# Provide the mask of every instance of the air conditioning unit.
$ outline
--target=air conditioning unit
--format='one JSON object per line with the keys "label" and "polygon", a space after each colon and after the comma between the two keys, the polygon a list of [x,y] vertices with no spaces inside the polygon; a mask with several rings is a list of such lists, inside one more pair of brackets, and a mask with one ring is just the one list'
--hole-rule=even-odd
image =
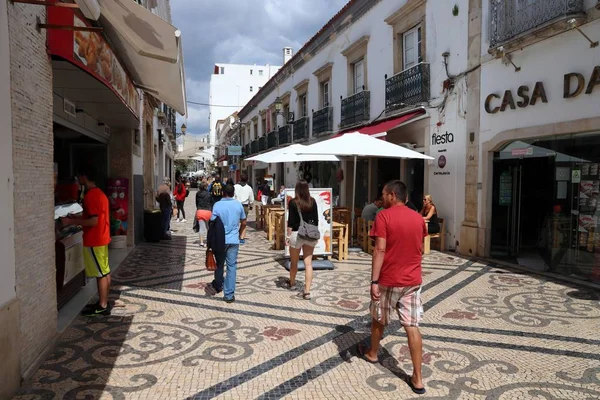
{"label": "air conditioning unit", "polygon": [[63,99],[63,109],[66,114],[75,118],[77,117],[77,112],[76,105],[72,102],[66,99]]}

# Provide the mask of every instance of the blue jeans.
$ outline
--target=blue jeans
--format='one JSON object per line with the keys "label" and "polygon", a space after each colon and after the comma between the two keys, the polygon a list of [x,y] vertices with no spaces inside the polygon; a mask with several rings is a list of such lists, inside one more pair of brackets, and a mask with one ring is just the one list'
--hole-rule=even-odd
{"label": "blue jeans", "polygon": [[[224,289],[224,298],[229,299],[233,298],[235,291],[237,268],[237,262],[239,247],[237,244],[229,244],[225,246],[225,254],[215,254],[216,258],[217,266],[214,276],[213,287],[219,292]],[[225,263],[227,268],[227,272],[224,279]]]}
{"label": "blue jeans", "polygon": [[163,208],[162,210],[161,208],[163,219],[163,223],[164,233],[167,234],[170,230],[170,222],[171,218],[172,210],[171,208]]}

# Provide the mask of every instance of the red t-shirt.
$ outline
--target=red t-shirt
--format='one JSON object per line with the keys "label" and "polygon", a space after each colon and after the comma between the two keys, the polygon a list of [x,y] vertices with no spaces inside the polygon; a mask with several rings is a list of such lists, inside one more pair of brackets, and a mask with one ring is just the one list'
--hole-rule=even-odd
{"label": "red t-shirt", "polygon": [[379,283],[384,286],[391,287],[400,287],[417,286],[422,284],[422,270],[421,263],[422,259],[423,239],[427,234],[427,227],[421,215],[405,206],[394,206],[378,213],[369,236],[382,238],[386,240],[386,250],[382,267],[379,278]]}
{"label": "red t-shirt", "polygon": [[174,194],[176,201],[185,201],[186,197],[186,188],[184,184],[182,183],[181,183],[177,185],[176,186]]}
{"label": "red t-shirt", "polygon": [[95,247],[108,245],[111,241],[110,232],[110,227],[109,202],[107,196],[98,188],[92,188],[85,194],[83,202],[84,218],[89,218],[94,216],[98,216],[98,222],[96,226],[88,227],[83,227],[83,243],[85,247]]}

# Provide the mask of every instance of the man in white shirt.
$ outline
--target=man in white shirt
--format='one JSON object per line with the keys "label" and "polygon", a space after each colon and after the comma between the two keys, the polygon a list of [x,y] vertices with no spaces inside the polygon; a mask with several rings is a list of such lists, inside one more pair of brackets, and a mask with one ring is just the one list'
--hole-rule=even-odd
{"label": "man in white shirt", "polygon": [[[252,208],[254,201],[254,194],[253,189],[248,183],[248,177],[246,173],[242,173],[240,177],[240,183],[234,185],[235,192],[233,197],[237,200],[242,204],[246,217]],[[240,240],[240,244],[245,244],[245,229],[241,234]]]}

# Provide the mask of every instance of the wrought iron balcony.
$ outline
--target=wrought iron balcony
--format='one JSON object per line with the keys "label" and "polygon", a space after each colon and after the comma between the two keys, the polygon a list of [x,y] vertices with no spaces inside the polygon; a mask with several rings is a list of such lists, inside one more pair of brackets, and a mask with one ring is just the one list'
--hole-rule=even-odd
{"label": "wrought iron balcony", "polygon": [[415,66],[386,79],[385,84],[386,89],[385,96],[386,111],[391,111],[402,107],[406,105],[415,105],[428,102],[430,95],[430,65],[427,63],[421,63]]}
{"label": "wrought iron balcony", "polygon": [[291,130],[290,125],[285,125],[279,128],[278,133],[278,142],[279,146],[292,143],[291,142]]}
{"label": "wrought iron balcony", "polygon": [[294,121],[294,127],[293,132],[294,142],[297,142],[307,140],[309,137],[309,117],[305,116]]}
{"label": "wrought iron balcony", "polygon": [[370,118],[370,91],[363,91],[343,99],[341,105],[341,120],[340,127],[347,127],[368,121]]}
{"label": "wrought iron balcony", "polygon": [[249,152],[253,155],[257,154],[259,151],[259,145],[258,140],[253,140],[250,145],[251,147],[251,151]]}
{"label": "wrought iron balcony", "polygon": [[333,107],[326,107],[313,112],[313,123],[312,128],[313,136],[317,136],[325,133],[333,131]]}
{"label": "wrought iron balcony", "polygon": [[165,115],[165,126],[168,132],[175,134],[176,132],[176,112],[170,107],[165,104],[163,104],[163,110],[162,110]]}
{"label": "wrought iron balcony", "polygon": [[267,150],[267,140],[266,136],[261,136],[258,140],[258,150],[259,152]]}
{"label": "wrought iron balcony", "polygon": [[557,20],[579,15],[585,15],[584,0],[514,0],[510,1],[502,0],[490,0],[490,47],[494,48],[522,34],[536,29]]}
{"label": "wrought iron balcony", "polygon": [[279,131],[275,130],[270,132],[267,134],[267,145],[268,149],[271,149],[277,147],[278,143],[278,132]]}

